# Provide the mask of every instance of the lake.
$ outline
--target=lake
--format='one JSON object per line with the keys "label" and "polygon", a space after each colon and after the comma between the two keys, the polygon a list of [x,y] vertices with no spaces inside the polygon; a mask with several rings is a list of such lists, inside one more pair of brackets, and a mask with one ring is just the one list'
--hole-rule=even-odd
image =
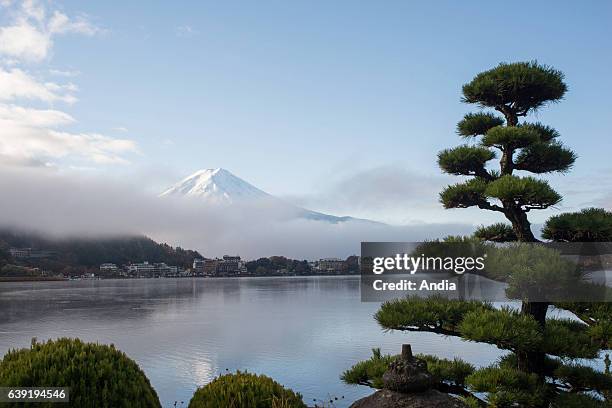
{"label": "lake", "polygon": [[138,363],[151,381],[164,407],[172,407],[175,401],[184,401],[185,408],[195,389],[227,370],[233,371],[237,369],[266,374],[303,395],[305,402],[312,405],[313,399],[340,398],[335,407],[347,407],[355,400],[373,392],[369,387],[344,385],[338,377],[353,364],[370,356],[372,347],[380,347],[384,353],[399,353],[401,343],[411,343],[415,353],[429,353],[448,358],[458,356],[477,365],[493,363],[501,353],[494,347],[426,333],[384,332],[372,318],[380,303],[361,303],[360,298],[360,277],[349,277],[298,277],[203,279],[153,279],[0,283],[0,356],[12,348],[29,347],[32,336],[42,340],[60,337],[78,337],[85,340],[115,345]]}

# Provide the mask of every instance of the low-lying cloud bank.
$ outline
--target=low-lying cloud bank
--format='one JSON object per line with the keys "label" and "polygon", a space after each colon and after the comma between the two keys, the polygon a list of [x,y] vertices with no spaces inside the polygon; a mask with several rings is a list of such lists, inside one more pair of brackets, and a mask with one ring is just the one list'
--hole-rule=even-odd
{"label": "low-lying cloud bank", "polygon": [[310,259],[335,256],[342,257],[359,253],[361,241],[414,241],[441,237],[451,234],[466,234],[473,231],[473,226],[465,224],[418,224],[398,227],[366,222],[352,222],[333,224],[294,218],[287,210],[263,204],[245,206],[217,207],[204,206],[196,201],[163,199],[128,184],[119,184],[88,177],[72,177],[40,169],[0,168],[0,226],[32,230],[56,237],[78,236],[89,237],[144,234],[156,240],[197,250],[206,256],[216,256],[226,254],[239,254],[246,258],[275,255]]}

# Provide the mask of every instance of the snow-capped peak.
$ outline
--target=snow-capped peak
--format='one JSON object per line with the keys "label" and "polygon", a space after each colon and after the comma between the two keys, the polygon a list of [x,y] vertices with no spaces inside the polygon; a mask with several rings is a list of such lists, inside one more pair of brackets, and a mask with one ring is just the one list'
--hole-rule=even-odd
{"label": "snow-capped peak", "polygon": [[179,196],[196,197],[201,198],[208,202],[215,203],[223,203],[230,204],[241,201],[246,201],[257,200],[270,197],[267,193],[257,188],[223,168],[218,168],[214,169],[206,169],[200,170],[187,177],[163,192],[160,196]]}
{"label": "snow-capped peak", "polygon": [[362,220],[346,216],[340,217],[309,210],[290,204],[259,189],[228,171],[222,168],[200,170],[185,178],[162,193],[159,197],[166,197],[170,196],[200,200],[205,204],[222,204],[220,205],[264,203],[267,209],[274,209],[275,214],[288,219],[303,219],[315,221],[334,223],[350,222],[373,222],[366,220]]}

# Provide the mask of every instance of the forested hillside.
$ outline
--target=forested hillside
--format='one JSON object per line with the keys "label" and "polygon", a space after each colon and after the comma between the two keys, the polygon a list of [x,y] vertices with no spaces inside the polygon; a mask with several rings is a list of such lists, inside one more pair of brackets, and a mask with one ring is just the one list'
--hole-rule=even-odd
{"label": "forested hillside", "polygon": [[[71,274],[99,268],[100,263],[110,262],[121,265],[131,262],[164,262],[170,265],[189,267],[195,257],[203,257],[196,251],[188,250],[163,243],[158,243],[144,236],[94,238],[75,238],[55,239],[34,233],[5,229],[0,229],[0,268],[2,263],[17,263],[56,272]],[[53,256],[37,259],[19,260],[11,258],[8,252],[10,247],[19,248],[31,248],[35,250],[51,251]]]}

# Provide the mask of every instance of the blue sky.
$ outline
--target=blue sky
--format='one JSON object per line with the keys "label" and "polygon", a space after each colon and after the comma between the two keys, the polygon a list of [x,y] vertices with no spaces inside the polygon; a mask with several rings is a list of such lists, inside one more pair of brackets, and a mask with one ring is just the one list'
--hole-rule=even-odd
{"label": "blue sky", "polygon": [[[64,90],[79,100],[68,104],[60,99],[50,102],[14,99],[4,102],[62,111],[75,119],[61,128],[73,134],[98,134],[130,144],[112,148],[112,159],[93,160],[75,150],[50,158],[54,165],[69,173],[72,168],[118,179],[146,180],[146,188],[158,189],[200,168],[224,167],[266,191],[317,209],[399,222],[416,221],[432,217],[457,217],[423,209],[438,206],[435,191],[450,179],[443,178],[434,160],[438,150],[463,143],[454,131],[456,122],[473,107],[460,103],[460,86],[478,73],[503,61],[536,60],[564,71],[570,89],[564,101],[539,111],[536,119],[559,129],[565,144],[575,149],[579,158],[571,175],[550,177],[554,186],[568,197],[560,209],[572,209],[591,204],[607,205],[611,200],[609,152],[612,82],[608,73],[612,62],[612,3],[608,2],[488,2],[234,2],[99,2],[59,1],[30,4],[45,10],[47,21],[55,10],[81,25],[61,26],[43,57],[25,58],[5,52],[0,67],[6,70],[17,68],[41,81],[75,85],[79,90]],[[365,196],[373,184],[380,187],[387,175],[406,175],[407,201],[422,209],[406,215],[413,207],[355,205],[336,199],[342,188],[362,182]],[[1,10],[1,25],[7,28],[23,17],[23,4],[8,1]],[[381,201],[398,199],[396,195],[377,189]],[[468,211],[459,217],[469,217],[476,213]]]}

